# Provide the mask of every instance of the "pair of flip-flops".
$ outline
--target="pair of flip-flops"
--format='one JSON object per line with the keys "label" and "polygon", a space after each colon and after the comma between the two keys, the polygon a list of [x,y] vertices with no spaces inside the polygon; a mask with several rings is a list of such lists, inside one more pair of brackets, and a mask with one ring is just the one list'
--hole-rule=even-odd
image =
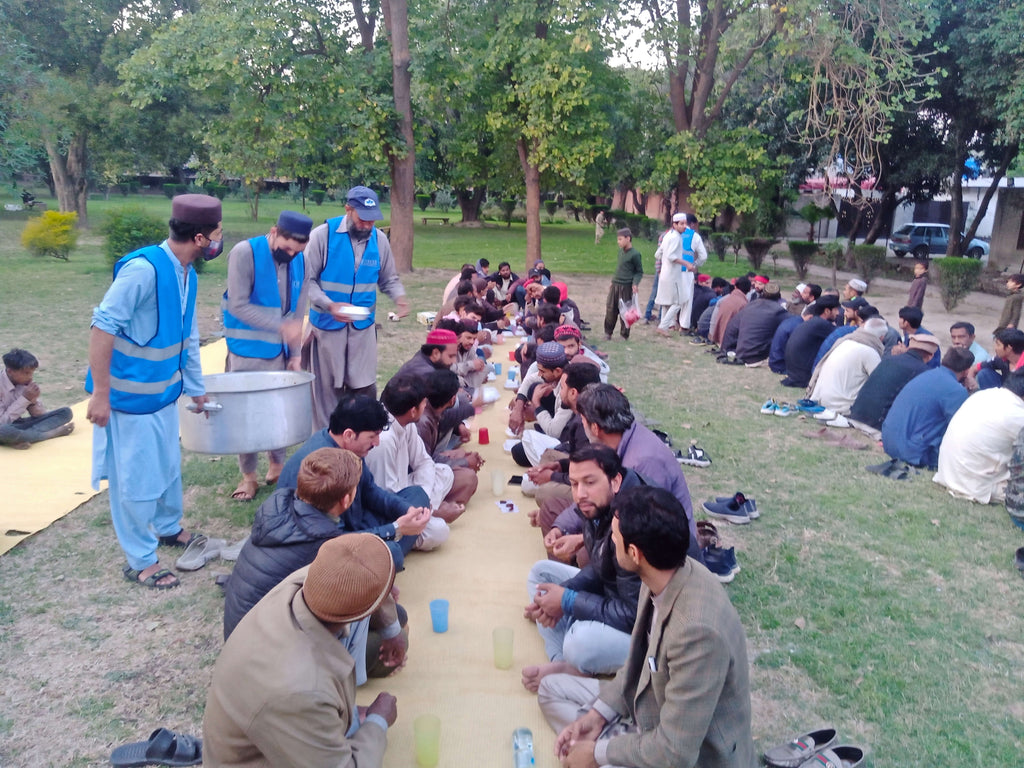
{"label": "pair of flip-flops", "polygon": [[827,727],[800,735],[785,744],[767,750],[763,756],[765,763],[773,768],[858,768],[864,761],[864,749],[850,745],[836,745],[837,733],[835,728]]}
{"label": "pair of flip-flops", "polygon": [[172,766],[189,766],[202,764],[202,740],[185,734],[180,734],[165,728],[159,728],[153,732],[148,740],[119,746],[112,751],[110,759],[111,764],[117,768],[132,768],[151,765]]}

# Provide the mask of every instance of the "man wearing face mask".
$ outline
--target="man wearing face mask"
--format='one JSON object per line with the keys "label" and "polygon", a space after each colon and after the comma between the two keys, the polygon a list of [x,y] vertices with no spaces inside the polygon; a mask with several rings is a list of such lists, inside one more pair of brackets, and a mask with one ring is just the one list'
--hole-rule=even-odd
{"label": "man wearing face mask", "polygon": [[184,393],[201,409],[207,400],[201,372],[196,311],[197,277],[192,265],[195,260],[216,258],[222,249],[221,205],[218,198],[190,193],[173,198],[168,239],[158,245],[144,247],[125,256],[114,266],[114,280],[92,317],[86,390],[91,394],[86,417],[94,426],[92,479],[95,489],[103,478],[108,479],[113,527],[128,561],[122,572],[127,580],[154,589],[170,589],[180,584],[173,572],[161,568],[156,553],[157,545],[184,548],[192,538],[182,527],[183,505],[177,400]]}
{"label": "man wearing face mask", "polygon": [[[383,218],[376,193],[364,186],[355,186],[348,191],[344,217],[333,218],[313,230],[305,252],[309,284],[310,319],[313,334],[303,352],[303,368],[317,376],[313,386],[313,429],[325,428],[339,399],[345,393],[376,395],[377,348],[374,312],[378,288],[395,301],[399,318],[408,315],[409,305],[397,272],[388,238],[373,225]],[[369,315],[352,313],[353,308],[369,310]]]}
{"label": "man wearing face mask", "polygon": [[[300,213],[285,210],[267,235],[239,242],[228,255],[228,281],[222,307],[228,352],[225,370],[231,372],[301,370],[302,319],[306,308],[306,284],[303,251],[312,227],[312,219]],[[252,501],[259,486],[256,473],[258,454],[239,455],[239,464],[243,478],[231,497],[240,501]],[[269,468],[265,479],[268,485],[276,483],[285,460],[285,449],[268,451]]]}

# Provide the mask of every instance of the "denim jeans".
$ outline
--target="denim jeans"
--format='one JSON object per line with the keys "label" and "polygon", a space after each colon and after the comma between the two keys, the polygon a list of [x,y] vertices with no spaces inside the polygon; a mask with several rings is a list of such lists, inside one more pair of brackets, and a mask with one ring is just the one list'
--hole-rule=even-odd
{"label": "denim jeans", "polygon": [[[554,627],[538,626],[550,661],[565,661],[587,674],[613,674],[624,664],[629,650],[630,635],[598,621],[580,621],[565,615]],[[580,569],[569,565],[549,560],[537,561],[531,569],[528,579],[529,600],[533,601],[539,584],[544,583],[560,584],[576,575]]]}

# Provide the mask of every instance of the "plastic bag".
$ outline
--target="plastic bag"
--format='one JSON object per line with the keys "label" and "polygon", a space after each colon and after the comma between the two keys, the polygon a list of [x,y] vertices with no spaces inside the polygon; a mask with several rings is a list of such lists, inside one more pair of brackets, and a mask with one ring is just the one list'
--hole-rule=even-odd
{"label": "plastic bag", "polygon": [[619,299],[619,311],[623,322],[628,329],[639,320],[641,316],[639,308],[637,303],[636,294],[635,293],[629,302]]}

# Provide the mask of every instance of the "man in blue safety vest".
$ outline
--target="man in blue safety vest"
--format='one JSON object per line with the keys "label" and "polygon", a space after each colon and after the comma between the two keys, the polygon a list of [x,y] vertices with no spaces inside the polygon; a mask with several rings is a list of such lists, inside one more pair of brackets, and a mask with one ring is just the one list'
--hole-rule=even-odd
{"label": "man in blue safety vest", "polygon": [[332,218],[312,231],[305,253],[309,284],[311,336],[303,350],[303,367],[315,374],[313,429],[318,430],[326,427],[341,395],[347,393],[366,394],[376,398],[376,372],[377,362],[375,310],[378,287],[396,303],[398,317],[405,317],[409,311],[409,304],[397,272],[387,236],[373,225],[383,218],[376,193],[363,185],[350,188],[346,199],[345,216]]}
{"label": "man in blue safety vest", "polygon": [[[228,258],[228,281],[222,304],[223,319],[228,352],[225,371],[237,372],[300,370],[303,315],[306,309],[306,284],[303,252],[312,228],[312,219],[300,213],[286,210],[282,212],[268,234],[241,241],[230,252]],[[232,496],[237,501],[253,500],[259,486],[256,473],[259,454],[250,453],[238,456],[242,479]],[[269,468],[265,479],[268,484],[276,483],[286,458],[284,449],[268,451]]]}
{"label": "man in blue safety vest", "polygon": [[221,202],[215,197],[188,193],[173,198],[168,240],[130,253],[115,264],[113,282],[93,314],[90,334],[87,419],[94,424],[92,484],[98,489],[100,479],[108,478],[111,513],[115,532],[128,561],[122,572],[128,581],[161,590],[178,586],[179,580],[170,570],[160,568],[156,546],[186,547],[192,538],[182,528],[183,504],[177,399],[188,394],[200,411],[207,400],[201,372],[196,307],[197,279],[193,261],[214,259],[222,252]]}

